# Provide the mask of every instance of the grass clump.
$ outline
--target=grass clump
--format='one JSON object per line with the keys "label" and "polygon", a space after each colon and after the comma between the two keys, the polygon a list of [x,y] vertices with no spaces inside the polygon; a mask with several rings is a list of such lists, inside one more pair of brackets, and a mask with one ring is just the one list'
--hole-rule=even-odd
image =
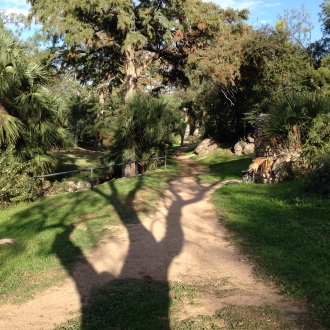
{"label": "grass clump", "polygon": [[283,293],[302,299],[306,299],[310,304],[325,321],[327,326],[330,326],[330,319],[329,315],[330,305],[330,220],[329,216],[330,200],[311,199],[298,197],[297,191],[301,190],[301,182],[291,182],[272,185],[238,185],[224,186],[214,193],[214,200],[220,218],[229,228],[235,231],[240,239],[238,241],[242,248],[253,256],[257,262],[259,274],[268,279],[275,280],[282,289]]}

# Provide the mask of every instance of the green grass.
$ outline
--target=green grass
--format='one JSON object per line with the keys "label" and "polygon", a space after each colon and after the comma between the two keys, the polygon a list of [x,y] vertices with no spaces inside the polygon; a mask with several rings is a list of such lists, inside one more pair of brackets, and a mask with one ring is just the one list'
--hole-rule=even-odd
{"label": "green grass", "polygon": [[[124,279],[112,281],[102,288],[95,290],[88,306],[83,307],[79,315],[62,324],[58,325],[57,330],[92,330],[105,329],[164,330],[173,329],[190,330],[215,329],[230,330],[228,329],[293,330],[292,324],[286,321],[284,315],[277,310],[269,306],[258,307],[248,306],[243,307],[230,305],[216,311],[215,315],[211,316],[199,315],[190,317],[184,311],[187,306],[192,309],[201,305],[197,302],[203,297],[204,292],[194,287],[177,282],[170,283],[145,279]],[[305,327],[304,320],[298,320],[297,325],[301,321],[304,329],[316,329],[316,327]]]}
{"label": "green grass", "polygon": [[263,185],[245,184],[224,186],[214,193],[214,200],[220,219],[231,229],[236,233],[237,241],[245,252],[250,253],[257,263],[256,272],[266,279],[275,281],[285,293],[307,301],[330,328],[330,219],[329,215],[330,205],[330,200],[312,199],[303,199],[300,194],[300,182],[289,182],[273,185]]}
{"label": "green grass", "polygon": [[246,170],[250,164],[252,159],[252,155],[236,156],[228,149],[220,149],[205,157],[201,158],[197,156],[191,158],[196,161],[198,161],[203,164],[208,166],[208,170],[202,175],[201,182],[204,183],[208,183],[212,184],[224,180],[241,180],[242,176],[241,175],[243,170]]}
{"label": "green grass", "polygon": [[174,161],[169,161],[167,171],[160,169],[141,176],[110,181],[93,189],[66,194],[42,198],[32,203],[24,204],[2,211],[0,215],[0,238],[13,238],[17,242],[12,245],[0,246],[0,301],[4,303],[9,301],[24,300],[31,298],[35,292],[62,280],[70,271],[78,257],[94,248],[104,238],[112,236],[120,226],[138,222],[141,214],[155,211],[155,202],[159,199],[169,180],[174,177],[180,167]]}
{"label": "green grass", "polygon": [[[58,152],[54,153],[58,161],[58,165],[55,172],[57,173],[69,171],[79,170],[88,168],[101,166],[100,159],[105,153],[105,151],[95,151],[87,149],[79,148],[75,148],[67,151]],[[48,180],[55,181],[55,180],[59,181],[65,178],[69,180],[75,181],[88,180],[90,179],[90,172],[85,171],[63,175],[48,178],[50,179]]]}
{"label": "green grass", "polygon": [[[142,215],[155,211],[155,204],[170,179],[174,178],[181,166],[169,160],[167,172],[160,169],[142,176],[111,181],[90,190],[38,199],[35,203],[19,205],[0,213],[0,237],[15,238],[16,244],[0,247],[0,298],[2,303],[23,301],[49,286],[61,283],[65,277],[72,274],[73,267],[78,259],[84,260],[83,255],[94,248],[105,238],[113,237],[121,227],[138,222]],[[299,194],[300,184],[291,182],[277,185],[234,185],[224,186],[213,194],[219,218],[235,233],[236,242],[241,245],[243,251],[250,254],[257,263],[256,273],[265,279],[275,281],[281,287],[283,292],[308,302],[329,328],[330,292],[330,219],[328,215],[330,200],[305,199]],[[219,310],[212,316],[201,315],[192,317],[185,313],[185,307],[198,308],[206,294],[221,298],[233,293],[229,289],[219,287],[214,292],[206,287],[195,287],[176,282],[170,283],[144,278],[140,279],[115,279],[105,286],[93,289],[89,304],[67,323],[57,326],[60,330],[69,329],[83,330],[102,329],[182,329],[189,330],[212,329],[293,329],[282,314],[273,307],[227,306]],[[221,180],[240,179],[241,171],[247,168],[250,162],[250,156],[234,157],[227,151],[221,151],[199,160],[210,167],[201,177],[202,181],[212,183]],[[303,320],[295,320],[293,328],[322,329],[310,318]]]}

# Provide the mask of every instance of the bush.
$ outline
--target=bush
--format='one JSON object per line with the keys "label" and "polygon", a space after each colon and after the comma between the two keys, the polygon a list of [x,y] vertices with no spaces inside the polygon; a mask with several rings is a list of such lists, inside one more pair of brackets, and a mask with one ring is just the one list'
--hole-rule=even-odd
{"label": "bush", "polygon": [[34,180],[30,181],[29,179],[30,175],[28,174],[32,165],[30,161],[20,163],[14,160],[10,153],[4,152],[0,157],[0,205],[3,207],[7,207],[12,203],[16,203],[26,201],[39,195],[42,188],[42,179]]}
{"label": "bush", "polygon": [[306,193],[313,195],[318,195],[328,197],[330,197],[330,155],[324,158],[320,163],[320,165],[310,172],[305,176],[304,185],[304,189]]}
{"label": "bush", "polygon": [[28,180],[28,176],[24,173],[25,165],[27,164],[12,164],[8,162],[4,163],[3,158],[0,162],[0,205],[6,205],[12,202],[18,202],[27,199],[29,194]]}

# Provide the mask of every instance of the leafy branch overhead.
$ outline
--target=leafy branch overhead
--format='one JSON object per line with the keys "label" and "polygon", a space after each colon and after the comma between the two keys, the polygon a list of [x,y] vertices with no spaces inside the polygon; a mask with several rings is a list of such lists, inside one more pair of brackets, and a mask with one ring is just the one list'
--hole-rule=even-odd
{"label": "leafy branch overhead", "polygon": [[[69,1],[61,0],[54,3],[47,0],[29,0],[32,6],[30,18],[35,17],[43,24],[43,30],[62,47],[60,55],[64,65],[75,67],[82,81],[93,81],[96,85],[101,81],[111,81],[111,86],[121,86],[124,90],[127,98],[131,97],[138,89],[140,77],[151,67],[155,61],[159,62],[157,73],[169,83],[176,85],[187,83],[184,66],[190,59],[196,66],[196,58],[191,55],[198,51],[197,56],[205,60],[208,49],[213,48],[222,35],[226,35],[226,40],[233,39],[231,35],[236,34],[235,29],[242,31],[243,27],[236,27],[237,23],[247,18],[247,11],[224,10],[214,4],[195,0],[185,1],[155,1],[145,0],[138,2],[125,0],[121,1]],[[90,73],[89,67],[95,67],[94,72]]]}

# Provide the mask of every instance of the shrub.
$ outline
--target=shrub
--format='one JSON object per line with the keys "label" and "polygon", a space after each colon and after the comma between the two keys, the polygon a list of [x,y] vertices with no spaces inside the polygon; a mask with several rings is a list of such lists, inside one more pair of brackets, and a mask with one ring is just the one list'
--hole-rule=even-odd
{"label": "shrub", "polygon": [[330,154],[320,161],[320,165],[316,167],[305,176],[304,183],[304,189],[306,193],[313,195],[318,195],[328,197],[330,197]]}
{"label": "shrub", "polygon": [[5,162],[3,158],[0,161],[0,204],[4,206],[12,202],[18,202],[27,199],[29,194],[28,190],[28,177],[24,171],[28,164],[14,164],[9,162]]}

